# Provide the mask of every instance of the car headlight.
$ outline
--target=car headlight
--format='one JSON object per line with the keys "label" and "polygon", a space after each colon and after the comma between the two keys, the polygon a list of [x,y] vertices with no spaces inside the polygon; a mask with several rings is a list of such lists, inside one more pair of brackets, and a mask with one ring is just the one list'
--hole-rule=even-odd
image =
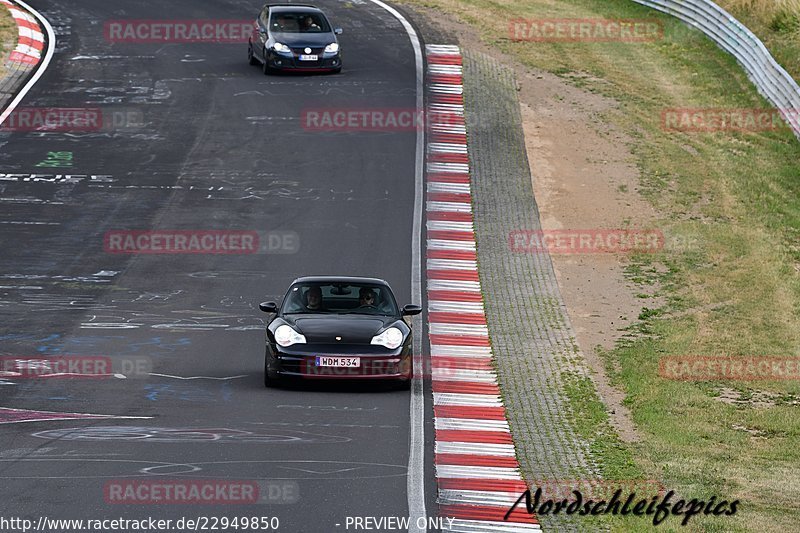
{"label": "car headlight", "polygon": [[371,345],[380,345],[390,349],[395,349],[402,344],[404,336],[401,330],[395,327],[390,327],[378,335],[374,336],[371,341]]}
{"label": "car headlight", "polygon": [[325,47],[324,52],[329,53],[337,53],[339,50],[339,44],[337,43],[332,43],[330,44],[329,44]]}
{"label": "car headlight", "polygon": [[287,347],[296,344],[305,344],[306,340],[304,336],[298,333],[292,328],[289,326],[284,324],[276,328],[274,335],[276,341],[280,346]]}
{"label": "car headlight", "polygon": [[291,49],[287,45],[277,42],[273,44],[273,49],[278,52],[282,52],[286,53],[291,52]]}

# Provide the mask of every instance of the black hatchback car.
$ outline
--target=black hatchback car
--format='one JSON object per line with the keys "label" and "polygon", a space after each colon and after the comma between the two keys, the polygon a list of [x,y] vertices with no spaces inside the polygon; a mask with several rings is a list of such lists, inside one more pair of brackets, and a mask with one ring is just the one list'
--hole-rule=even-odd
{"label": "black hatchback car", "polygon": [[251,65],[261,64],[265,74],[283,70],[316,71],[326,71],[339,72],[342,66],[339,44],[336,36],[343,31],[339,28],[334,29],[323,12],[315,6],[294,4],[269,4],[264,6],[255,23],[248,44],[248,59]]}
{"label": "black hatchback car", "polygon": [[283,377],[370,380],[396,380],[407,386],[412,378],[412,330],[403,317],[418,314],[423,310],[417,305],[407,305],[400,310],[391,289],[386,281],[374,278],[317,276],[298,278],[290,286],[280,307],[274,301],[259,304],[261,310],[275,315],[267,326],[264,380],[267,387],[273,386]]}

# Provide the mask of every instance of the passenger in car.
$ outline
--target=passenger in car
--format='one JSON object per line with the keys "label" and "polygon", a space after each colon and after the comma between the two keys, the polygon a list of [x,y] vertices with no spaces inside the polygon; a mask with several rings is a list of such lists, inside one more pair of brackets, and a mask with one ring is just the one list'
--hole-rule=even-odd
{"label": "passenger in car", "polygon": [[283,15],[279,15],[273,25],[273,30],[280,32],[297,32],[297,20],[288,17]]}

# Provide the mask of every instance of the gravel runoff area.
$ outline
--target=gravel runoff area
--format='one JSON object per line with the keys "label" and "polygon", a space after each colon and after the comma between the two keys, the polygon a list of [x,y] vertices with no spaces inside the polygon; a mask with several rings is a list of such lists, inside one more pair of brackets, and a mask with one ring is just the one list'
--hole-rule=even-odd
{"label": "gravel runoff area", "polygon": [[[473,204],[479,268],[491,343],[496,361],[498,376],[522,473],[529,486],[535,487],[537,482],[564,483],[598,477],[587,442],[576,434],[564,388],[570,376],[588,377],[588,371],[578,347],[548,253],[512,253],[508,237],[512,231],[541,229],[525,146],[515,78],[512,70],[483,54],[466,51],[464,55],[464,90],[469,156],[472,167]],[[538,517],[543,529],[570,530],[578,527],[580,518],[549,514]]]}

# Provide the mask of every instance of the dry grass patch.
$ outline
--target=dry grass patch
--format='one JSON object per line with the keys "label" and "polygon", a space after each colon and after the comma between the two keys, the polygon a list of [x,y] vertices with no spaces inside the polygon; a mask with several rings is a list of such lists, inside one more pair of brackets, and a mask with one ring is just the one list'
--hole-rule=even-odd
{"label": "dry grass patch", "polygon": [[716,0],[718,4],[730,12],[757,34],[778,61],[796,80],[800,79],[800,0]]}

